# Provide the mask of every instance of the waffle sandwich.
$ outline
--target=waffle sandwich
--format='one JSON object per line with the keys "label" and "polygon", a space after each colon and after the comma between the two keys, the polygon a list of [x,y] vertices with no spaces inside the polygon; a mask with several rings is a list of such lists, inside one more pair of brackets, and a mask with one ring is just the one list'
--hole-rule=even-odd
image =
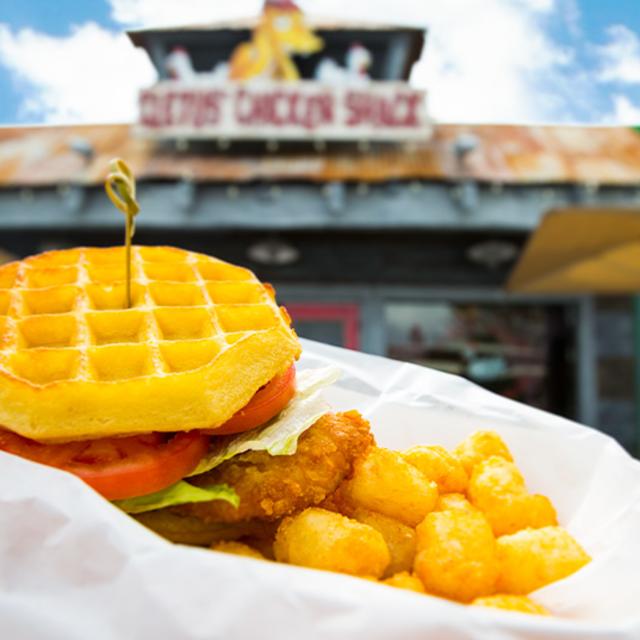
{"label": "waffle sandwich", "polygon": [[49,252],[0,267],[0,450],[70,472],[151,528],[176,541],[206,543],[218,538],[264,529],[264,524],[325,499],[352,470],[354,460],[372,443],[368,425],[357,415],[330,415],[319,390],[336,379],[335,370],[294,372],[300,346],[286,311],[276,304],[273,288],[260,282],[251,271],[204,255],[168,247],[132,247],[131,282],[127,289],[125,248],[82,248]]}
{"label": "waffle sandwich", "polygon": [[260,387],[289,368],[301,350],[286,313],[275,304],[272,291],[247,270],[200,254],[167,247],[135,247],[132,256],[132,308],[125,308],[125,265],[123,248],[83,248],[51,252],[0,267],[0,386],[0,424],[25,437],[43,442],[53,442],[145,433],[215,429],[244,407]]}

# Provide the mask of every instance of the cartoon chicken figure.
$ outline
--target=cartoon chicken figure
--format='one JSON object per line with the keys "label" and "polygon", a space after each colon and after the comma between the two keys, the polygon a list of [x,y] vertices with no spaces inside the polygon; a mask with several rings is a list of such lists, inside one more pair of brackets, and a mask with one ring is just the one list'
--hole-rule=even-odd
{"label": "cartoon chicken figure", "polygon": [[292,0],[266,0],[262,14],[252,36],[252,40],[241,44],[234,50],[229,63],[229,79],[242,81],[254,78],[267,78],[276,80],[295,81],[301,77],[291,55],[308,55],[320,51],[324,44],[321,38],[315,35],[305,21],[303,13]]}

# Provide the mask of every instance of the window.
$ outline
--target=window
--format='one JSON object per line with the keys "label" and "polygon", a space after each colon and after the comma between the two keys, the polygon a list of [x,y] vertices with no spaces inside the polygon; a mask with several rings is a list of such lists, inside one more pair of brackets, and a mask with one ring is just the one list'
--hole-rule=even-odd
{"label": "window", "polygon": [[574,336],[567,322],[567,308],[560,305],[517,305],[481,303],[428,302],[424,303],[394,303],[387,306],[385,314],[388,338],[387,356],[413,362],[463,376],[493,391],[522,402],[566,415],[575,415],[575,370],[572,364]]}

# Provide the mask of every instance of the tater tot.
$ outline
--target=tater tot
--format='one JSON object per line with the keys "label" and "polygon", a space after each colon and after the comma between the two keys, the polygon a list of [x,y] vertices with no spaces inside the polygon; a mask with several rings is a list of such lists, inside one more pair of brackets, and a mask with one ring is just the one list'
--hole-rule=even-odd
{"label": "tater tot", "polygon": [[460,460],[441,446],[416,446],[404,452],[403,457],[411,464],[417,468],[430,480],[436,482],[440,493],[464,492],[467,486],[468,478]]}
{"label": "tater tot", "polygon": [[419,578],[406,571],[395,574],[383,581],[384,584],[398,588],[409,590],[424,594],[425,592],[424,586]]}
{"label": "tater tot", "polygon": [[476,509],[468,510],[450,510],[430,513],[417,528],[417,553],[414,565],[414,571],[421,580],[428,593],[468,603],[475,598],[493,593],[498,575],[498,566],[494,537],[486,518]]}
{"label": "tater tot", "polygon": [[279,527],[274,545],[275,558],[279,561],[301,566],[350,574],[355,576],[381,578],[390,561],[390,554],[382,535],[372,527],[337,513],[318,508],[308,508],[296,516],[285,518]]}
{"label": "tater tot", "polygon": [[397,573],[410,570],[412,568],[416,550],[416,534],[414,529],[394,519],[375,512],[360,508],[355,508],[348,516],[375,529],[383,536],[390,553],[390,562],[383,576],[390,576]]}
{"label": "tater tot", "polygon": [[[550,500],[545,496],[538,494],[530,494],[522,502],[520,506],[527,514],[526,518],[528,526],[532,528],[540,528],[548,526],[557,526],[558,522],[556,510]],[[518,521],[523,522],[525,518],[521,517]]]}
{"label": "tater tot", "polygon": [[526,491],[526,486],[524,478],[514,463],[499,456],[490,456],[476,464],[471,475],[468,491],[471,498],[478,485],[487,490],[483,493],[520,493]]}
{"label": "tater tot", "polygon": [[468,487],[468,495],[472,504],[483,512],[489,521],[496,536],[514,533],[528,527],[536,528],[557,525],[557,517],[554,507],[545,496],[527,494],[524,479],[515,464],[497,456],[492,456],[475,465]]}
{"label": "tater tot", "polygon": [[493,504],[485,505],[484,512],[491,525],[496,537],[511,534],[526,528],[540,528],[548,526],[554,526],[558,524],[556,512],[549,499],[544,496],[536,494],[532,495],[525,493],[521,494],[498,496]]}
{"label": "tater tot", "polygon": [[500,569],[497,590],[507,594],[527,594],[550,583],[571,575],[590,561],[590,557],[568,532],[560,527],[546,527],[537,529],[525,529],[513,534],[503,536],[497,539],[496,546]]}
{"label": "tater tot", "polygon": [[461,462],[468,476],[470,476],[475,465],[479,462],[491,456],[498,456],[510,461],[514,460],[507,446],[497,433],[490,431],[478,431],[465,439],[454,449],[454,453]]}
{"label": "tater tot", "polygon": [[439,496],[434,511],[459,510],[476,510],[474,506],[470,503],[464,495],[459,493],[450,493]]}
{"label": "tater tot", "polygon": [[259,559],[266,560],[265,556],[263,555],[257,550],[246,544],[233,541],[221,541],[212,545],[211,549],[215,551]]}
{"label": "tater tot", "polygon": [[411,527],[415,527],[435,506],[438,496],[437,484],[425,477],[423,473],[406,461],[400,453],[382,448],[372,447],[367,456],[356,464],[352,478],[343,484],[340,490],[340,499],[344,501],[347,508],[361,507],[394,518]]}
{"label": "tater tot", "polygon": [[256,550],[263,555],[266,560],[274,560],[273,548],[273,544],[275,536],[275,529],[272,537],[254,536],[250,536],[244,537],[239,541],[247,545],[251,548]]}
{"label": "tater tot", "polygon": [[495,608],[529,614],[541,615],[546,616],[550,615],[549,611],[544,607],[525,596],[501,594],[477,598],[471,603],[471,605]]}

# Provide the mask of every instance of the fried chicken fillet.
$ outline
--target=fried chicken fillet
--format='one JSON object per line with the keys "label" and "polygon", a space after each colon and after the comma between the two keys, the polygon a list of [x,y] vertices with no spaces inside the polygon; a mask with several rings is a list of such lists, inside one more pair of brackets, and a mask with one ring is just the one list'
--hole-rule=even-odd
{"label": "fried chicken fillet", "polygon": [[336,489],[343,480],[352,474],[354,463],[375,443],[368,423],[356,410],[344,413],[328,414],[321,418],[300,437],[296,453],[286,456],[272,456],[266,452],[249,452],[239,455],[208,472],[190,479],[193,484],[203,486],[226,484],[233,488],[241,499],[238,509],[223,501],[192,503],[164,509],[137,516],[141,522],[174,541],[205,544],[217,539],[234,539],[241,536],[258,535],[273,528],[273,522],[311,506],[319,504]]}

